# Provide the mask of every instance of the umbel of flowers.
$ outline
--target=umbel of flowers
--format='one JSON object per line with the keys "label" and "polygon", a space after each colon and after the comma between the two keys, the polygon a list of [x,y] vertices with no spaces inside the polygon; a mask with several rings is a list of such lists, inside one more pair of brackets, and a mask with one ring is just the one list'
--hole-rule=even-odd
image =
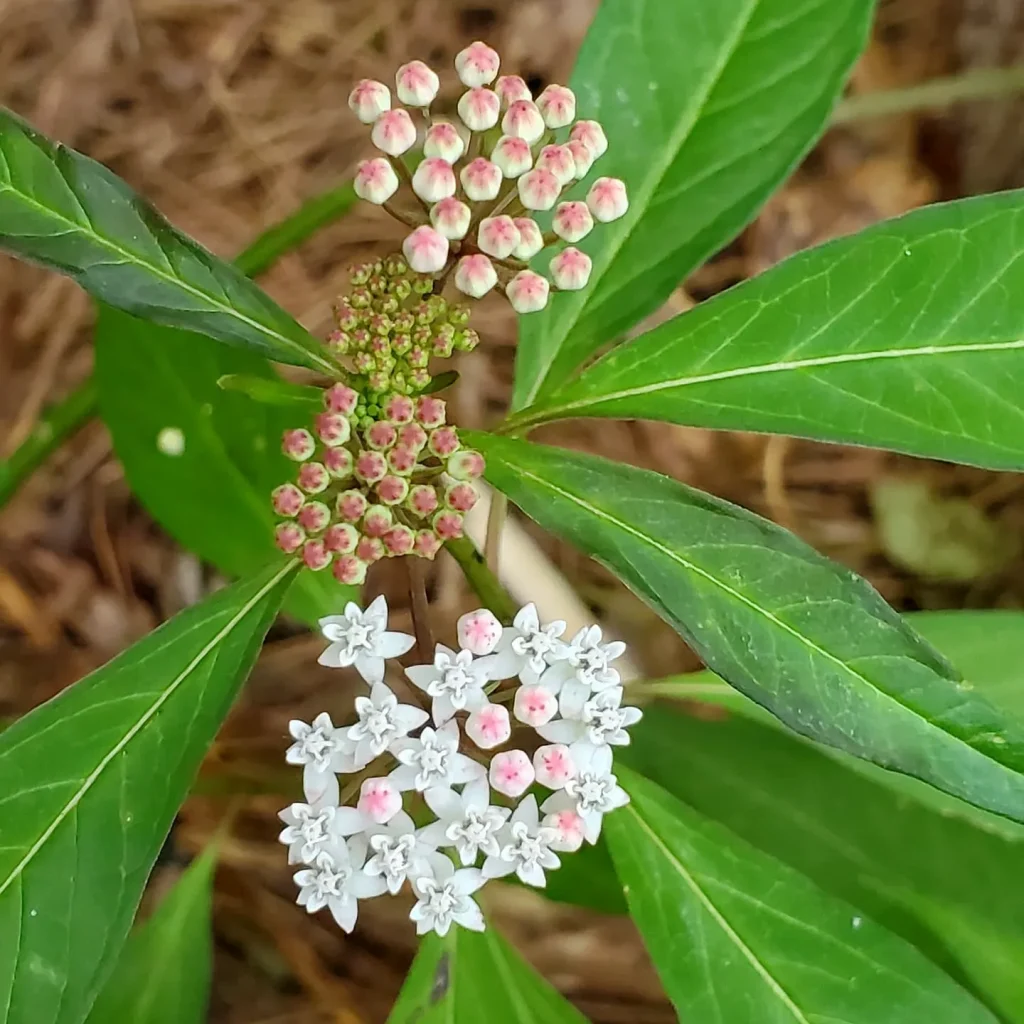
{"label": "umbel of flowers", "polygon": [[[604,815],[629,802],[612,771],[614,748],[629,742],[628,728],[641,718],[639,709],[622,705],[623,689],[614,662],[626,648],[621,642],[604,642],[599,626],[586,627],[570,640],[563,639],[565,623],[540,624],[533,604],[520,609],[511,626],[504,628],[488,610],[477,610],[458,619],[458,651],[438,644],[432,663],[396,669],[411,685],[418,703],[403,704],[386,681],[387,662],[410,651],[413,637],[387,629],[387,605],[380,596],[364,611],[350,603],[341,615],[321,619],[321,630],[330,643],[319,659],[324,666],[353,667],[369,685],[369,694],[354,699],[354,721],[337,727],[327,713],[308,723],[292,721],[287,763],[302,766],[305,800],[281,811],[290,863],[303,865],[293,878],[299,888],[298,902],[312,914],[326,907],[345,932],[355,927],[359,901],[410,887],[416,901],[410,914],[419,935],[433,930],[444,936],[453,923],[481,931],[485,922],[473,895],[489,880],[515,874],[526,884],[544,887],[547,872],[559,868],[562,856],[598,839]],[[343,791],[338,777],[351,777]]]}
{"label": "umbel of flowers", "polygon": [[[351,92],[348,105],[360,120],[371,127],[371,140],[382,155],[359,164],[354,187],[361,199],[380,205],[411,229],[402,248],[411,269],[445,282],[452,273],[456,289],[478,299],[497,287],[520,314],[545,308],[551,285],[563,291],[585,288],[591,273],[591,259],[575,246],[600,222],[610,222],[624,215],[629,205],[623,181],[598,176],[582,200],[564,201],[561,194],[588,175],[609,144],[597,121],[576,120],[576,97],[566,86],[548,85],[535,99],[522,77],[499,75],[500,55],[480,41],[458,53],[454,65],[465,90],[452,118],[434,117],[430,110],[440,88],[439,76],[420,60],[399,67],[395,82],[400,107],[393,107],[391,91],[385,83],[362,79]],[[548,277],[527,266],[547,245],[559,248],[546,265]],[[551,230],[544,233],[535,215],[549,212]]]}

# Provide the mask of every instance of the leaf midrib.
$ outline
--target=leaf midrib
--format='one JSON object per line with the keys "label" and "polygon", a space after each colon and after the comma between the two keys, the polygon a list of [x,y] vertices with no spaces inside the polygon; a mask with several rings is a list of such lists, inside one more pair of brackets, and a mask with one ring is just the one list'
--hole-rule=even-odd
{"label": "leaf midrib", "polygon": [[35,843],[31,846],[22,859],[0,883],[0,897],[16,881],[69,815],[74,811],[100,778],[109,765],[145,727],[198,666],[238,625],[282,579],[295,569],[294,562],[286,562],[220,629],[160,694],[150,707],[101,760],[94,770],[88,775]]}

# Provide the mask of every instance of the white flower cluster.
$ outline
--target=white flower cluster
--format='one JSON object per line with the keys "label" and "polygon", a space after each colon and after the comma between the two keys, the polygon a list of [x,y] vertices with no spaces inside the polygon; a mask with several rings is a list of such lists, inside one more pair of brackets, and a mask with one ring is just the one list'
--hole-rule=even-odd
{"label": "white flower cluster", "polygon": [[[438,75],[420,60],[399,67],[395,81],[398,100],[409,108],[392,108],[391,89],[380,81],[360,80],[350,94],[349,107],[371,130],[372,143],[385,155],[361,162],[353,184],[359,197],[385,207],[412,230],[403,243],[404,257],[415,272],[446,277],[453,267],[455,288],[478,299],[497,286],[520,314],[545,308],[551,284],[564,291],[585,288],[592,270],[591,258],[575,246],[600,222],[611,222],[628,212],[626,185],[619,178],[596,178],[583,201],[558,201],[565,190],[585,177],[609,146],[599,122],[576,119],[576,96],[565,86],[550,84],[535,99],[521,76],[498,76],[500,61],[497,51],[477,41],[456,55],[455,69],[466,90],[457,103],[457,118],[437,120],[429,112],[441,86]],[[568,243],[548,263],[550,280],[526,266],[546,245]],[[414,210],[397,210],[390,203],[405,180],[418,202]],[[544,235],[534,215],[551,210],[551,233]],[[411,175],[404,161],[421,149],[422,156]]]}
{"label": "white flower cluster", "polygon": [[[385,680],[386,661],[409,652],[415,638],[388,630],[386,600],[380,596],[364,611],[350,602],[342,615],[321,619],[321,630],[330,643],[318,661],[332,667],[354,667],[370,687],[370,694],[354,699],[355,723],[336,727],[326,713],[309,724],[293,720],[287,762],[303,766],[305,801],[283,810],[280,841],[289,847],[289,863],[305,865],[293,878],[300,889],[298,900],[312,914],[326,907],[345,932],[355,927],[358,900],[400,891],[407,881],[418,899],[410,915],[420,933],[446,934],[453,923],[481,931],[485,921],[472,895],[489,879],[515,874],[527,885],[545,886],[545,872],[560,867],[559,856],[599,837],[603,815],[629,802],[612,771],[613,747],[629,743],[627,729],[642,717],[639,709],[622,706],[623,687],[613,663],[626,649],[621,642],[603,642],[599,626],[582,629],[570,642],[562,639],[565,623],[540,624],[534,605],[523,607],[508,628],[483,608],[458,620],[458,652],[438,644],[433,663],[402,670],[430,710],[400,702]],[[343,806],[338,775],[363,774],[355,806]],[[528,791],[536,785],[552,792],[540,799]],[[518,726],[513,747],[513,717]]]}

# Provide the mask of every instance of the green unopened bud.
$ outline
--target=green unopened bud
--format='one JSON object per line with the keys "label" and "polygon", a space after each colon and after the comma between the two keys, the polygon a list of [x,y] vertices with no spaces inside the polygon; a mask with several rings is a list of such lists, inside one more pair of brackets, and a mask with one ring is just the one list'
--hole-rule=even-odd
{"label": "green unopened bud", "polygon": [[412,293],[412,286],[408,280],[404,278],[400,278],[393,283],[392,290],[392,294],[399,300],[403,301],[409,298]]}
{"label": "green unopened bud", "polygon": [[383,268],[385,273],[392,278],[404,276],[409,273],[409,267],[402,257],[395,255],[391,255],[384,260]]}
{"label": "green unopened bud", "polygon": [[397,356],[403,356],[410,351],[413,346],[412,338],[408,332],[401,332],[393,335],[392,338],[391,350]]}
{"label": "green unopened bud", "polygon": [[367,352],[356,352],[353,362],[355,368],[358,373],[365,374],[372,372],[375,365],[373,356]]}
{"label": "green unopened bud", "polygon": [[366,309],[370,306],[372,299],[372,294],[367,288],[357,287],[352,290],[349,297],[349,303],[354,310]]}
{"label": "green unopened bud", "polygon": [[376,299],[374,303],[374,307],[378,312],[389,315],[398,311],[400,307],[398,298],[392,294],[385,294]]}
{"label": "green unopened bud", "polygon": [[422,368],[411,369],[408,375],[409,393],[417,393],[423,390],[430,384],[432,379],[428,369]]}
{"label": "green unopened bud", "polygon": [[391,386],[391,380],[390,375],[387,371],[381,370],[375,370],[368,375],[367,380],[367,386],[373,392],[381,393],[387,391]]}
{"label": "green unopened bud", "polygon": [[350,280],[353,286],[365,286],[368,282],[373,272],[373,268],[372,264],[352,265],[349,272]]}
{"label": "green unopened bud", "polygon": [[473,351],[478,345],[480,340],[477,331],[467,328],[462,330],[457,331],[454,341],[454,347],[460,351],[469,352]]}
{"label": "green unopened bud", "polygon": [[469,322],[470,316],[470,308],[463,304],[457,304],[450,307],[448,313],[448,322],[457,327],[464,326]]}
{"label": "green unopened bud", "polygon": [[431,295],[426,300],[426,304],[431,311],[435,320],[443,319],[448,315],[449,304],[441,295]]}
{"label": "green unopened bud", "polygon": [[423,276],[415,278],[412,282],[412,289],[415,294],[426,295],[431,293],[433,286],[433,279],[429,277]]}

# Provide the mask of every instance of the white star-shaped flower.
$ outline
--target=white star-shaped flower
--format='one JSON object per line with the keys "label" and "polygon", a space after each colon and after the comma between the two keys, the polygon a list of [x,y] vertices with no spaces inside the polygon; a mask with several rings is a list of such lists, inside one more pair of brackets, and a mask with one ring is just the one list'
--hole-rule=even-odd
{"label": "white star-shaped flower", "polygon": [[540,683],[553,693],[560,694],[569,701],[570,706],[580,706],[591,694],[620,685],[621,679],[618,671],[611,667],[611,663],[625,652],[627,646],[621,641],[602,642],[602,631],[598,625],[582,628],[567,645],[563,645],[562,657],[545,671]]}
{"label": "white star-shaped flower", "polygon": [[422,828],[419,833],[422,839],[434,847],[455,847],[464,866],[474,865],[480,851],[486,856],[496,856],[501,852],[497,836],[511,813],[508,808],[489,805],[490,790],[486,779],[480,778],[466,784],[461,794],[445,788],[430,788],[423,794],[426,802],[439,820]]}
{"label": "white star-shaped flower", "polygon": [[385,659],[396,658],[410,650],[415,642],[415,638],[405,633],[387,631],[388,610],[385,598],[379,595],[364,612],[354,603],[347,603],[343,615],[326,617],[319,620],[321,631],[330,644],[318,658],[319,664],[331,667],[355,667],[364,680],[371,684],[384,681]]}
{"label": "white star-shaped flower", "polygon": [[458,653],[439,643],[436,648],[433,664],[412,666],[405,670],[407,677],[419,688],[432,697],[432,713],[435,724],[440,725],[452,718],[457,711],[479,709],[488,703],[483,687],[489,679],[488,672],[488,658],[475,658],[470,651],[461,649]]}
{"label": "white star-shaped flower", "polygon": [[485,927],[483,916],[477,904],[471,897],[486,881],[478,868],[464,868],[457,871],[448,857],[440,857],[429,872],[412,878],[412,885],[418,899],[410,914],[410,919],[416,923],[418,936],[434,931],[442,937],[447,934],[453,922],[473,931],[483,931]]}
{"label": "white star-shaped flower", "polygon": [[526,686],[536,684],[548,667],[565,656],[565,644],[559,639],[565,630],[565,621],[554,621],[541,626],[535,605],[529,602],[516,614],[512,626],[504,629],[495,651],[488,659],[488,670],[492,679],[507,679],[517,675]]}
{"label": "white star-shaped flower", "polygon": [[545,870],[554,870],[560,866],[560,858],[552,851],[552,844],[558,840],[558,833],[554,829],[540,825],[536,799],[531,794],[521,802],[497,837],[502,847],[497,855],[488,856],[483,865],[483,875],[487,878],[499,878],[515,872],[521,881],[532,886],[542,887],[546,885]]}
{"label": "white star-shaped flower", "polygon": [[374,758],[382,754],[392,743],[428,721],[428,713],[414,706],[400,704],[391,689],[381,682],[373,684],[370,696],[355,697],[354,706],[359,720],[348,729],[347,740],[354,745],[354,757],[356,770],[363,768]]}
{"label": "white star-shaped flower", "polygon": [[288,749],[285,756],[287,763],[303,766],[303,782],[307,804],[319,806],[338,802],[339,788],[335,772],[348,772],[354,770],[353,747],[347,739],[347,729],[335,728],[329,714],[321,713],[309,724],[295,719],[289,723],[289,730],[295,741]]}
{"label": "white star-shaped flower", "polygon": [[586,743],[594,747],[606,745],[627,745],[630,741],[629,735],[625,730],[639,721],[643,715],[639,708],[631,707],[620,707],[624,689],[619,686],[600,691],[581,701],[582,688],[563,686],[559,707],[562,718],[537,727],[537,732],[548,742],[570,744],[575,752],[579,744]]}
{"label": "white star-shaped flower", "polygon": [[304,803],[294,803],[279,813],[279,817],[286,826],[279,836],[279,841],[289,847],[288,864],[304,863],[314,864],[319,854],[336,842],[340,835],[335,823],[336,806],[330,804],[320,807]]}
{"label": "white star-shaped flower", "polygon": [[451,719],[438,729],[424,727],[419,737],[396,740],[389,748],[401,764],[390,773],[388,778],[401,791],[415,789],[420,792],[433,787],[449,788],[485,775],[485,769],[481,764],[458,752],[459,728],[456,719]]}
{"label": "white star-shaped flower", "polygon": [[566,783],[565,788],[546,799],[541,808],[546,814],[572,809],[583,819],[586,840],[593,845],[599,838],[603,815],[629,803],[628,794],[618,785],[616,776],[611,773],[613,757],[611,746],[606,745],[595,747],[583,745],[574,752],[577,774]]}
{"label": "white star-shaped flower", "polygon": [[358,912],[357,900],[378,896],[386,890],[384,878],[374,878],[366,875],[352,858],[345,842],[337,842],[331,847],[320,852],[313,865],[294,874],[294,881],[300,889],[297,903],[312,914],[327,907],[342,930],[350,933],[355,925]]}

